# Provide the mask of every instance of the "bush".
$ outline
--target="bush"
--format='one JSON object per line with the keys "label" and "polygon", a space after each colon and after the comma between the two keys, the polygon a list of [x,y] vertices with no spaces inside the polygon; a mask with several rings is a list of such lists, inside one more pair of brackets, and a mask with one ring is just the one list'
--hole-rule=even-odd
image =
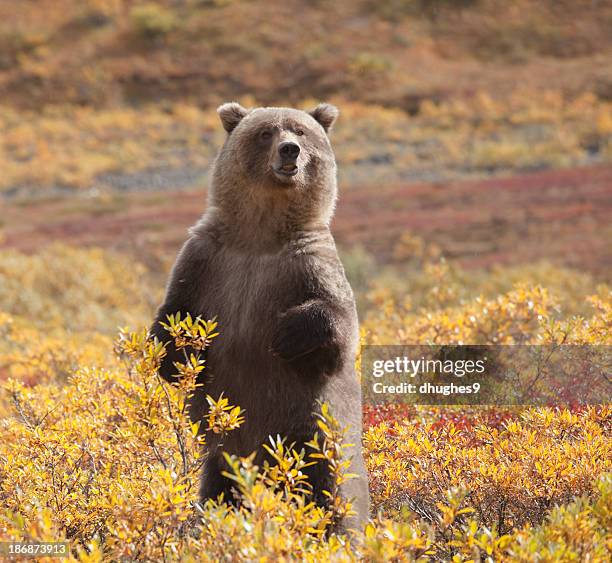
{"label": "bush", "polygon": [[377,77],[384,76],[392,67],[391,61],[386,57],[377,53],[365,52],[360,52],[350,59],[349,70],[355,74],[370,77]]}
{"label": "bush", "polygon": [[[414,424],[405,419],[390,425],[384,423],[370,428],[364,437],[370,476],[373,505],[389,514],[400,514],[404,506],[430,521],[435,519],[438,504],[444,501],[447,490],[465,490],[464,506],[468,506],[480,524],[503,535],[527,524],[539,525],[553,506],[569,503],[575,495],[595,495],[598,476],[612,471],[612,446],[610,439],[612,412],[607,406],[574,413],[565,410],[531,409],[495,428],[477,418],[474,426],[459,428],[452,422],[441,427],[436,423]],[[430,409],[429,417],[436,413],[436,409]]]}
{"label": "bush", "polygon": [[173,12],[155,3],[149,3],[136,6],[130,11],[130,17],[133,29],[136,35],[146,39],[157,39],[162,38],[175,29],[178,24],[178,20]]}
{"label": "bush", "polygon": [[609,475],[597,482],[598,495],[593,502],[584,496],[566,506],[556,506],[542,525],[534,528],[527,527],[517,535],[515,544],[511,550],[512,558],[521,561],[539,560],[544,561],[607,561],[610,557],[609,533],[611,528],[612,480]]}

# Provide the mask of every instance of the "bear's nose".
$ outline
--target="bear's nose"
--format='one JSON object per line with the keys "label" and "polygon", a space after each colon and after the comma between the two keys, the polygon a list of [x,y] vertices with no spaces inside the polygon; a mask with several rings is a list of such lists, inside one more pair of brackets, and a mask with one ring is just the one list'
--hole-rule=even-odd
{"label": "bear's nose", "polygon": [[279,148],[279,153],[282,158],[291,159],[296,159],[300,152],[300,146],[293,142],[288,141],[280,143]]}

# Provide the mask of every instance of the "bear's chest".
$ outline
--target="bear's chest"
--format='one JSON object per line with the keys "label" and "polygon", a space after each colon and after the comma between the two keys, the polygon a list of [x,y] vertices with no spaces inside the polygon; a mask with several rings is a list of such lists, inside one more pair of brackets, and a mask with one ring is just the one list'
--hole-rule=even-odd
{"label": "bear's chest", "polygon": [[304,297],[304,287],[308,286],[309,269],[299,260],[284,253],[274,254],[252,255],[235,252],[223,252],[212,261],[211,267],[202,283],[206,284],[205,296],[201,308],[202,313],[209,318],[216,316],[221,330],[225,327],[225,339],[234,342],[267,337],[275,327],[280,314],[289,308],[300,303]]}
{"label": "bear's chest", "polygon": [[[205,297],[201,307],[202,314],[207,318],[217,317],[219,334],[207,354],[207,372],[211,377],[206,386],[206,392],[216,396],[222,392],[235,403],[249,409],[251,417],[264,416],[272,405],[277,405],[278,398],[287,395],[287,389],[295,386],[295,380],[286,363],[271,353],[270,348],[281,314],[305,300],[305,280],[309,275],[309,270],[285,254],[253,256],[228,253],[211,261],[211,270],[207,272]],[[253,394],[266,399],[261,404],[252,402]]]}

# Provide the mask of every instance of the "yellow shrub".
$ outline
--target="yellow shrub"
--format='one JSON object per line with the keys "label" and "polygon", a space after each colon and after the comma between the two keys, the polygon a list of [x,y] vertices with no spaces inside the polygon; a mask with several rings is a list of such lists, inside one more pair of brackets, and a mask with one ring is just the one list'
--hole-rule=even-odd
{"label": "yellow shrub", "polygon": [[528,522],[538,524],[553,505],[569,502],[573,496],[593,492],[594,483],[599,475],[612,470],[612,444],[610,440],[610,426],[612,411],[607,407],[588,409],[580,413],[542,409],[527,410],[518,419],[509,421],[500,430],[483,424],[471,429],[460,429],[451,424],[440,428],[434,423],[422,425],[405,423],[383,424],[369,429],[364,436],[374,505],[391,512],[405,506],[432,521],[437,502],[442,502],[447,489],[456,488],[469,490],[465,501],[476,510],[480,523],[504,533]]}
{"label": "yellow shrub", "polygon": [[543,524],[534,528],[527,526],[516,535],[516,540],[510,550],[512,559],[518,561],[580,561],[608,561],[612,552],[612,538],[610,532],[612,528],[612,480],[609,475],[598,483],[598,495],[593,503],[583,497],[565,506],[558,506],[553,509]]}
{"label": "yellow shrub", "polygon": [[135,6],[130,12],[131,23],[135,33],[145,38],[152,39],[158,38],[164,36],[176,28],[178,24],[178,19],[174,13],[163,6],[151,2],[141,5]]}

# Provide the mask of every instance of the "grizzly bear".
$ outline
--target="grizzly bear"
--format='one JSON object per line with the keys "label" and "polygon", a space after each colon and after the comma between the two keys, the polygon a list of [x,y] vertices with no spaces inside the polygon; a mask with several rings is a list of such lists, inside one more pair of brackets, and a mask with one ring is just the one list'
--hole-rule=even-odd
{"label": "grizzly bear", "polygon": [[[167,355],[159,371],[166,380],[174,380],[173,362],[181,360],[166,331],[158,324],[175,312],[219,320],[220,335],[207,351],[205,387],[193,398],[190,414],[194,420],[202,420],[209,407],[204,395],[224,396],[245,410],[245,424],[220,439],[218,435],[206,436],[207,456],[201,482],[201,498],[232,497],[232,483],[222,474],[226,469],[222,451],[243,457],[256,451],[256,464],[267,458],[261,445],[271,436],[283,436],[299,450],[317,431],[316,416],[320,402],[327,402],[333,415],[349,430],[346,441],[352,444],[350,472],[358,475],[340,486],[341,495],[352,499],[356,515],[338,524],[338,530],[359,527],[367,518],[369,500],[367,478],[361,451],[361,389],[355,366],[358,338],[358,324],[354,296],[346,278],[329,228],[337,196],[336,164],[328,134],[339,113],[333,105],[321,104],[309,113],[295,109],[266,107],[248,110],[236,103],[226,103],[217,110],[228,137],[214,162],[206,212],[190,232],[171,273],[165,300],[158,311],[151,333],[167,344]],[[325,506],[332,477],[326,465],[318,463],[307,470],[314,501]]]}

